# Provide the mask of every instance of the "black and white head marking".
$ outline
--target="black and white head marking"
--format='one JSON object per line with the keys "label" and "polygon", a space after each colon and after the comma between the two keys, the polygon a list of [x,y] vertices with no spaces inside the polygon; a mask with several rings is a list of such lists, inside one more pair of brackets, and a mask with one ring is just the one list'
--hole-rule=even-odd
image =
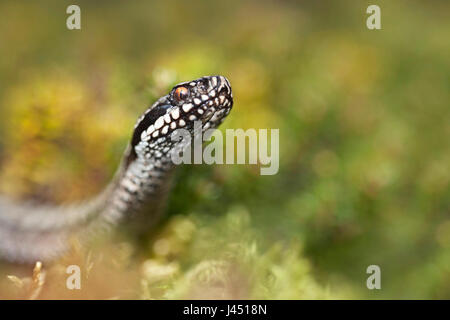
{"label": "black and white head marking", "polygon": [[174,143],[171,140],[171,135],[175,130],[182,128],[193,132],[193,125],[195,121],[202,121],[202,131],[212,128],[216,128],[225,118],[229,113],[233,104],[233,99],[231,87],[229,82],[224,76],[207,76],[196,80],[180,83],[173,88],[168,95],[162,97],[151,106],[140,118],[136,124],[131,144],[133,158],[150,159],[159,159],[168,158]]}

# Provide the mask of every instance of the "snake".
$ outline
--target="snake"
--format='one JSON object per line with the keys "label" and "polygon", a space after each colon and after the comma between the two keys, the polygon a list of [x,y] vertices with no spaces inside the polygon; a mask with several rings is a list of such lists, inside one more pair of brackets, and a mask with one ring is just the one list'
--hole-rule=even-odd
{"label": "snake", "polygon": [[[156,100],[138,119],[117,171],[109,184],[97,195],[83,202],[65,205],[42,205],[26,202],[18,203],[0,195],[0,260],[16,263],[34,263],[38,261],[53,261],[70,250],[74,238],[84,241],[96,234],[108,231],[125,222],[139,226],[142,230],[147,230],[156,224],[163,212],[164,205],[170,192],[173,173],[177,165],[173,160],[173,155],[189,149],[194,139],[200,135],[218,128],[230,112],[233,105],[233,95],[229,80],[223,76],[205,76],[198,79],[177,84],[165,95]],[[191,139],[173,139],[182,130],[188,133]]]}

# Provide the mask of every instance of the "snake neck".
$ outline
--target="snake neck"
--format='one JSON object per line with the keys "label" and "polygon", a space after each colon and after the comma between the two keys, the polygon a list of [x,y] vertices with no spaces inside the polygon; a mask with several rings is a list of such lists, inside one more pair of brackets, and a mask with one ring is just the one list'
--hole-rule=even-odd
{"label": "snake neck", "polygon": [[133,218],[138,214],[155,215],[157,210],[152,205],[155,199],[163,194],[169,186],[174,165],[169,157],[155,158],[148,159],[132,153],[130,147],[128,147],[124,160],[113,182],[108,195],[99,215],[105,222],[114,225],[123,220]]}
{"label": "snake neck", "polygon": [[130,147],[128,147],[118,171],[110,184],[96,197],[79,205],[61,206],[37,206],[33,204],[27,204],[19,205],[0,197],[0,258],[15,262],[34,262],[38,260],[49,261],[58,257],[70,249],[71,238],[77,237],[82,243],[99,234],[103,234],[114,226],[126,220],[136,220],[137,216],[141,216],[141,226],[149,227],[155,223],[160,215],[162,208],[160,204],[164,202],[162,198],[167,192],[174,165],[169,158],[157,158],[144,159],[132,153]]}

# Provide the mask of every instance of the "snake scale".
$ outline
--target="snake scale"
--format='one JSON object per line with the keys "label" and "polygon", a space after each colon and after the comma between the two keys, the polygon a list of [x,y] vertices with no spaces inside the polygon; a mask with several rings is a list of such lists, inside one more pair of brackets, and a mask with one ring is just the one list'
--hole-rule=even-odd
{"label": "snake scale", "polygon": [[131,140],[125,152],[121,163],[112,181],[99,195],[84,203],[65,206],[37,206],[33,204],[17,204],[0,196],[0,259],[20,263],[33,263],[37,261],[51,261],[70,250],[70,241],[71,237],[88,238],[102,230],[107,230],[125,220],[133,221],[145,228],[153,225],[158,219],[162,210],[158,209],[164,204],[170,188],[170,178],[175,167],[171,155],[190,146],[190,142],[181,142],[171,139],[171,135],[181,128],[186,129],[192,137],[201,133],[194,130],[194,122],[199,122],[202,133],[209,129],[216,129],[229,113],[233,105],[232,89],[229,82],[224,76],[209,76],[178,84],[166,95],[160,98],[144,112],[135,125]]}

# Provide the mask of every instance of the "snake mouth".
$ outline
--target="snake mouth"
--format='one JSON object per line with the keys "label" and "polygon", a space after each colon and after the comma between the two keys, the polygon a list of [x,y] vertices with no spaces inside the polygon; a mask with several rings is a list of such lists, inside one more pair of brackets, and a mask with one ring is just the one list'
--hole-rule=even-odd
{"label": "snake mouth", "polygon": [[211,110],[207,112],[202,119],[202,123],[204,124],[206,123],[214,116],[215,112]]}

